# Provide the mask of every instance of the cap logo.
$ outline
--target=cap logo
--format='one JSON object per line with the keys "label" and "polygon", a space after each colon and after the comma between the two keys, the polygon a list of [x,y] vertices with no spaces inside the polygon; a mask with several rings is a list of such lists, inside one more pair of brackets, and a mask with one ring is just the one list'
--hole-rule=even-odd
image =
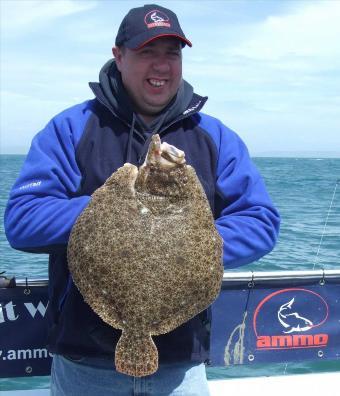
{"label": "cap logo", "polygon": [[153,10],[146,14],[144,20],[148,28],[161,27],[171,27],[170,20],[168,16],[163,12],[158,10]]}

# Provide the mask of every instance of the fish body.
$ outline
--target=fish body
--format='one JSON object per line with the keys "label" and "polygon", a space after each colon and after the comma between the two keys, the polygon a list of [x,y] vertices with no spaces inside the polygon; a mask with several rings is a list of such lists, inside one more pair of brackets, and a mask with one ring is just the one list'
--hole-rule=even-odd
{"label": "fish body", "polygon": [[68,246],[68,261],[71,274],[84,299],[105,322],[123,332],[115,350],[115,366],[118,371],[134,376],[143,376],[153,374],[158,369],[158,352],[151,336],[167,333],[184,323],[209,306],[219,294],[223,275],[222,256],[222,240],[216,229],[208,200],[193,168],[186,164],[183,151],[160,141],[159,135],[154,135],[145,163],[139,168],[129,163],[120,168],[99,188],[95,191],[88,206],[79,217],[72,230]]}

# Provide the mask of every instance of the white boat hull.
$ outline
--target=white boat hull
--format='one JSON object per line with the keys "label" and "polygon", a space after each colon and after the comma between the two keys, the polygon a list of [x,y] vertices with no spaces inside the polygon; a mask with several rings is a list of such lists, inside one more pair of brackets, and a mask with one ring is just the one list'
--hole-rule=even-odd
{"label": "white boat hull", "polygon": [[[223,380],[215,380],[209,381],[211,396],[226,396],[234,394],[241,396],[250,394],[254,395],[269,396],[277,396],[298,395],[305,394],[309,396],[318,396],[322,395],[333,396],[337,396],[340,388],[340,372],[333,373],[311,374],[278,376],[268,377],[242,378]],[[0,393],[1,396],[49,396],[49,389],[35,389],[37,390],[5,391]]]}

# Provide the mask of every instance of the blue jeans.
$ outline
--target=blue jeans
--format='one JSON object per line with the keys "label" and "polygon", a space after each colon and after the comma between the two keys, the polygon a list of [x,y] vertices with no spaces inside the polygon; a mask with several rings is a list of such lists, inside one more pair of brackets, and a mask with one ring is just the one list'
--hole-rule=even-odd
{"label": "blue jeans", "polygon": [[115,370],[113,361],[97,359],[88,359],[86,358],[76,361],[68,359],[60,355],[54,355],[53,360],[51,374],[51,396],[209,396],[208,382],[207,381],[204,364],[194,363],[189,363],[167,364],[160,365],[158,370],[155,374],[144,377],[133,377],[120,373]]}

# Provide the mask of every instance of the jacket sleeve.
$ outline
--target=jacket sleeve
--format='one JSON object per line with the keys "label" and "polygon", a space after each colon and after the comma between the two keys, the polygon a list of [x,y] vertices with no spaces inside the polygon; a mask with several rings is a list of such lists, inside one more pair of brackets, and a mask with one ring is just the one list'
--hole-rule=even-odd
{"label": "jacket sleeve", "polygon": [[5,230],[9,243],[13,248],[30,252],[51,253],[67,243],[71,229],[78,216],[87,205],[90,200],[90,196],[75,196],[81,182],[81,175],[77,165],[75,155],[76,147],[82,133],[90,111],[83,106],[78,105],[60,114],[53,119],[49,123],[34,139],[19,176],[11,190],[5,214]]}
{"label": "jacket sleeve", "polygon": [[278,237],[280,221],[280,217],[269,196],[263,180],[256,167],[251,160],[246,146],[237,134],[216,120],[214,124],[210,119],[205,127],[213,139],[217,150],[217,160],[216,189],[217,193],[216,204],[216,226],[224,242],[224,265],[226,269],[238,267],[255,261],[271,251],[274,247]]}

